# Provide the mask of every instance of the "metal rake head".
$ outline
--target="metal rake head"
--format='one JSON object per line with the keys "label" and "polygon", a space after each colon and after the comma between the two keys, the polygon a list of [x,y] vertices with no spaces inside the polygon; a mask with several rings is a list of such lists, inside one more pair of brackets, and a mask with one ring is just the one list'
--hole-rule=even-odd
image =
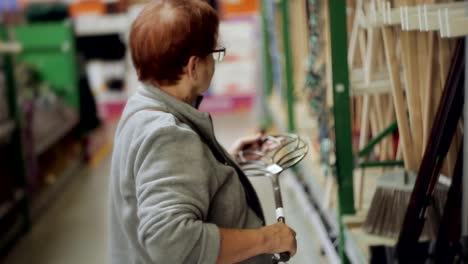
{"label": "metal rake head", "polygon": [[266,176],[277,175],[300,162],[305,157],[308,152],[308,144],[301,138],[297,135],[291,134],[283,134],[285,135],[268,136],[263,140],[261,150],[244,150],[239,153],[240,165],[241,167],[248,176]]}

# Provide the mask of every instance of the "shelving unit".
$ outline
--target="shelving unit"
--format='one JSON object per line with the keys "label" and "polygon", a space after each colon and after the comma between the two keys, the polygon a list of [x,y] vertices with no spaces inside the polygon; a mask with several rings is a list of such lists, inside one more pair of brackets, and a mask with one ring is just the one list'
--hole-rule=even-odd
{"label": "shelving unit", "polygon": [[[13,56],[6,50],[0,51],[0,55],[3,63],[0,67],[3,71],[4,77],[4,84],[0,84],[6,86],[9,118],[0,125],[0,144],[3,151],[9,151],[8,155],[12,161],[9,165],[13,167],[14,175],[5,175],[2,172],[2,180],[6,180],[7,177],[15,177],[11,180],[14,186],[9,199],[3,199],[0,203],[0,254],[3,254],[4,250],[14,243],[22,234],[28,230],[30,225],[29,216],[29,206],[26,193],[26,183],[22,148],[19,111],[17,105],[15,83],[13,73]],[[0,43],[7,40],[7,29],[2,25],[0,25]]]}
{"label": "shelving unit", "polygon": [[[355,145],[356,128],[352,126],[352,116],[358,97],[364,98],[385,97],[392,100],[392,90],[395,80],[385,72],[376,72],[369,78],[369,68],[355,69],[348,66],[349,60],[354,54],[348,54],[348,49],[363,53],[355,59],[366,63],[368,52],[360,46],[366,40],[357,29],[371,32],[374,28],[376,33],[383,27],[392,26],[403,32],[413,31],[436,32],[442,39],[462,36],[466,35],[467,2],[444,4],[427,4],[409,7],[372,6],[364,12],[354,9],[357,18],[349,39],[353,44],[348,45],[348,18],[353,12],[347,5],[347,1],[329,1],[327,7],[330,35],[328,40],[329,58],[325,59],[330,67],[326,72],[332,76],[325,78],[327,88],[333,95],[333,102],[328,104],[334,110],[333,141],[335,150],[329,171],[335,170],[337,197],[329,198],[334,184],[329,184],[331,176],[322,175],[317,154],[299,165],[297,169],[298,181],[304,184],[314,211],[314,221],[321,220],[320,224],[315,224],[326,254],[331,263],[336,263],[338,255],[341,263],[365,263],[369,262],[369,246],[394,246],[397,239],[368,234],[361,226],[365,219],[372,195],[370,191],[376,188],[376,177],[382,168],[403,167],[405,163],[401,157],[372,160],[366,158],[384,145],[390,143],[388,136],[397,132],[400,124],[388,118],[388,124],[379,124],[379,128],[372,131],[372,138],[365,144]],[[269,116],[265,119],[270,119],[279,131],[297,133],[314,141],[317,137],[319,126],[307,109],[307,102],[301,99],[294,87],[303,85],[296,82],[291,85],[284,85],[285,92],[283,96],[272,89],[275,85],[273,69],[277,66],[271,57],[278,56],[283,57],[283,63],[279,66],[284,69],[282,78],[287,79],[303,69],[290,66],[297,66],[297,62],[291,61],[287,48],[291,48],[295,43],[289,44],[289,35],[282,32],[280,45],[283,49],[281,55],[272,53],[270,38],[280,39],[280,34],[275,34],[268,9],[275,5],[272,1],[262,0],[264,63],[264,88]],[[305,1],[293,1],[289,2],[277,1],[276,6],[279,10],[276,14],[282,15],[282,30],[288,29],[288,6]],[[366,181],[367,191],[354,190],[362,179],[361,173],[364,169],[367,173]],[[400,86],[406,85],[402,77]],[[322,146],[315,146],[315,153]],[[358,0],[350,3],[363,3]],[[442,84],[446,77],[441,77]]]}
{"label": "shelving unit", "polygon": [[[7,89],[9,118],[0,123],[0,148],[8,154],[8,162],[4,163],[8,170],[6,175],[1,177],[14,177],[12,187],[6,187],[11,194],[8,198],[2,190],[0,204],[0,254],[4,253],[30,226],[44,211],[63,189],[64,187],[82,166],[84,153],[81,148],[68,149],[67,153],[72,151],[76,155],[65,164],[58,164],[59,161],[48,161],[50,155],[57,155],[60,146],[65,143],[69,146],[78,146],[82,144],[73,133],[79,122],[80,100],[72,29],[70,23],[49,23],[15,26],[0,26],[0,54],[3,64],[1,68]],[[49,85],[49,89],[56,96],[55,101],[48,102],[50,107],[42,109],[45,120],[33,119],[29,120],[25,111],[23,94],[18,94],[24,90],[22,85],[27,76],[20,76],[15,71],[20,63],[33,66],[39,72],[45,85]],[[43,168],[54,169],[55,179],[39,179],[40,174],[44,174]],[[26,104],[35,104],[34,98],[28,98]],[[62,154],[62,159],[71,158],[71,154]],[[38,116],[40,108],[36,108],[33,113]],[[53,165],[42,164],[44,160]],[[56,114],[60,110],[60,117]],[[34,125],[42,126],[40,129]],[[47,38],[42,37],[47,34]]]}

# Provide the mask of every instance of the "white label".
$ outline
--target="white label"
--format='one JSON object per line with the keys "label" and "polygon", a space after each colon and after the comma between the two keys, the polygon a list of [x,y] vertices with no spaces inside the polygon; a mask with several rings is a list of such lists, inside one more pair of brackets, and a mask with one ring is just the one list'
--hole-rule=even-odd
{"label": "white label", "polygon": [[281,207],[279,208],[277,208],[276,211],[276,219],[279,219],[280,217],[285,218],[284,211],[285,210]]}
{"label": "white label", "polygon": [[344,85],[342,84],[337,84],[336,87],[336,92],[340,93],[344,92]]}
{"label": "white label", "polygon": [[282,171],[283,170],[280,166],[276,164],[273,164],[271,165],[266,168],[268,172],[273,173],[271,174],[276,174]]}

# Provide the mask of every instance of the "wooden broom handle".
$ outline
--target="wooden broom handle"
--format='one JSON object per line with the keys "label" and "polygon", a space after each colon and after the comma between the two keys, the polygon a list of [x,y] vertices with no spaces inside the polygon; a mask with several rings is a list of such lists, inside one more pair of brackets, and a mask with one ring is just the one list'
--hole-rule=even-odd
{"label": "wooden broom handle", "polygon": [[399,64],[397,60],[395,40],[393,29],[389,27],[383,27],[382,30],[385,54],[392,88],[392,95],[394,103],[400,135],[401,144],[403,152],[403,156],[405,164],[405,168],[411,170],[417,171],[417,166],[414,160],[414,154],[413,156],[411,137],[404,99],[404,93],[401,84],[401,79],[400,75]]}

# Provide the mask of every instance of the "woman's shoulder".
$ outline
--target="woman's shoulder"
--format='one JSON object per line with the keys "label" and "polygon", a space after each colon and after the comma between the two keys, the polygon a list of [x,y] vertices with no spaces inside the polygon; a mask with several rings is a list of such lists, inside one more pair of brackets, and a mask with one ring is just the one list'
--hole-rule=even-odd
{"label": "woman's shoulder", "polygon": [[164,136],[175,137],[191,137],[197,135],[195,131],[193,131],[191,127],[180,121],[176,116],[169,112],[157,109],[143,109],[131,114],[123,117],[119,125],[120,133],[131,132],[131,134],[136,136],[138,141],[152,141]]}

